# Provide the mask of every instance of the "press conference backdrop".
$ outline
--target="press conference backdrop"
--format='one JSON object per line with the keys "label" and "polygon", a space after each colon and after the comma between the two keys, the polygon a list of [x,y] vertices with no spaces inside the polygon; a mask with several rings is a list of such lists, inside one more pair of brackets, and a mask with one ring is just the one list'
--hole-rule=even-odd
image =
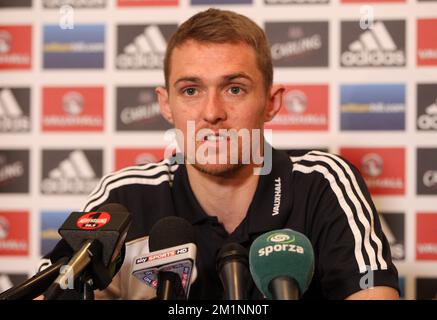
{"label": "press conference backdrop", "polygon": [[104,174],[132,164],[159,160],[166,145],[163,134],[170,126],[160,117],[154,87],[163,84],[162,64],[167,41],[180,23],[195,13],[213,5],[242,13],[254,19],[266,32],[270,43],[275,71],[274,81],[286,85],[283,110],[267,127],[273,129],[272,144],[295,155],[306,149],[323,149],[344,156],[359,168],[365,179],[378,209],[401,277],[402,294],[407,299],[431,299],[437,297],[437,1],[399,0],[160,0],[9,0],[0,0],[0,292],[19,282],[35,272],[40,257],[51,249],[58,239],[57,229],[71,211],[80,209],[89,193]]}

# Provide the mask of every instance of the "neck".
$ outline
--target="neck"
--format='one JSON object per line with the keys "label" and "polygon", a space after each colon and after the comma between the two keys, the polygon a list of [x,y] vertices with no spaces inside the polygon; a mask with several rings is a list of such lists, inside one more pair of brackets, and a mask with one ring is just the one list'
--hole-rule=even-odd
{"label": "neck", "polygon": [[233,172],[225,176],[214,176],[200,171],[190,165],[187,165],[187,170],[189,182],[194,194],[202,208],[208,215],[217,217],[228,233],[232,233],[245,217],[257,187],[259,176],[253,174],[253,166],[249,165],[244,166]]}

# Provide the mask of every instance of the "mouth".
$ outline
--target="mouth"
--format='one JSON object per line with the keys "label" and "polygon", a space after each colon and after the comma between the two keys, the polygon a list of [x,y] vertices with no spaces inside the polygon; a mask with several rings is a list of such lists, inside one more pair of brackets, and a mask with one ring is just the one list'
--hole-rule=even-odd
{"label": "mouth", "polygon": [[229,139],[229,136],[226,134],[221,134],[218,133],[214,134],[206,134],[208,135],[204,136],[203,141],[214,142],[221,142],[225,141]]}

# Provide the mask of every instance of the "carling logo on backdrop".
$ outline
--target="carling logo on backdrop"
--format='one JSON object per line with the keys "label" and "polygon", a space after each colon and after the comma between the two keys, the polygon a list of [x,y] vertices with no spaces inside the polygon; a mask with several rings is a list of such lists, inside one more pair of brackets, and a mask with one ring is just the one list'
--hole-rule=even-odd
{"label": "carling logo on backdrop", "polygon": [[43,105],[42,128],[43,132],[54,131],[103,131],[104,125],[104,91],[103,87],[45,87],[43,90]]}
{"label": "carling logo on backdrop", "polygon": [[405,148],[341,148],[339,153],[359,169],[367,185],[371,194],[376,195],[405,195]]}
{"label": "carling logo on backdrop", "polygon": [[406,109],[405,84],[350,84],[341,86],[340,90],[341,98],[341,130],[405,130],[405,113]]}
{"label": "carling logo on backdrop", "polygon": [[161,116],[159,106],[156,95],[154,91],[155,87],[119,87],[116,94],[117,108],[117,123],[116,125],[117,131],[146,131],[155,130],[160,131],[172,128],[172,126]]}
{"label": "carling logo on backdrop", "polygon": [[102,24],[75,24],[73,29],[63,29],[58,25],[45,25],[43,29],[43,67],[46,69],[72,68],[83,69],[97,69],[104,68],[105,38],[105,26]]}
{"label": "carling logo on backdrop", "polygon": [[314,130],[327,131],[329,124],[329,92],[328,85],[285,85],[286,90],[283,99],[283,106],[278,113],[270,122],[266,123],[265,128],[276,130],[296,130],[301,131]]}
{"label": "carling logo on backdrop", "polygon": [[0,133],[4,133],[8,132],[10,133],[29,132],[31,128],[30,109],[30,88],[18,88],[0,87]]}
{"label": "carling logo on backdrop", "polygon": [[0,194],[5,193],[29,193],[29,175],[30,177],[29,169],[29,150],[13,149],[0,149]]}
{"label": "carling logo on backdrop", "polygon": [[5,69],[31,69],[32,63],[32,27],[27,25],[0,25],[0,70]]}
{"label": "carling logo on backdrop", "polygon": [[41,193],[46,194],[60,195],[63,194],[89,194],[97,184],[102,176],[103,166],[103,154],[102,150],[89,150],[77,149],[75,150],[43,150],[42,157],[42,170]]}
{"label": "carling logo on backdrop", "polygon": [[406,65],[406,59],[405,20],[380,20],[373,23],[371,28],[363,30],[360,26],[360,21],[341,21],[341,49],[340,64],[344,67],[401,67]]}
{"label": "carling logo on backdrop", "polygon": [[117,41],[116,64],[117,69],[125,70],[158,69],[162,69],[164,57],[168,41],[177,28],[177,24],[148,24],[146,25],[119,25],[117,28]]}
{"label": "carling logo on backdrop", "polygon": [[416,168],[417,172],[417,195],[437,195],[437,148],[417,148],[417,164]]}
{"label": "carling logo on backdrop", "polygon": [[328,52],[329,45],[328,41],[329,27],[329,22],[309,21],[307,22],[267,22],[265,25],[265,30],[271,46],[271,53],[274,67],[327,67],[329,59]]}
{"label": "carling logo on backdrop", "polygon": [[130,166],[147,164],[148,163],[154,163],[158,162],[164,158],[164,148],[116,148],[115,151],[115,170],[119,170]]}

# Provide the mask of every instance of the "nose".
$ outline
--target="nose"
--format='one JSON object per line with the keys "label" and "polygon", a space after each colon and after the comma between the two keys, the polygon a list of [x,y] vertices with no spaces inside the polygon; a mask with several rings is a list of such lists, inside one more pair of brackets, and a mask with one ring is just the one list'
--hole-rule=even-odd
{"label": "nose", "polygon": [[227,115],[224,103],[221,98],[218,92],[212,90],[208,96],[206,104],[202,110],[202,114],[203,120],[211,124],[216,124],[227,119]]}

